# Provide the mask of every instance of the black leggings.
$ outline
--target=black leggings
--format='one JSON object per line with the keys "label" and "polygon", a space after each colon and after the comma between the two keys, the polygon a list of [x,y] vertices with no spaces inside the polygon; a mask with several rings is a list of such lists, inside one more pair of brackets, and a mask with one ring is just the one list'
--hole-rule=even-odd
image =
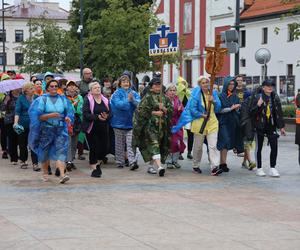
{"label": "black leggings", "polygon": [[188,141],[188,153],[191,153],[193,148],[194,134],[190,131],[192,130],[185,130],[187,131]]}
{"label": "black leggings", "polygon": [[[270,166],[271,168],[275,168],[277,159],[278,149],[278,138],[277,134],[270,134],[272,135],[267,135],[268,140],[268,144],[269,142],[271,148],[270,157]],[[263,147],[264,137],[265,137],[264,134],[257,133],[256,138],[256,152],[257,168],[261,168],[262,167],[261,152]]]}
{"label": "black leggings", "polygon": [[4,124],[4,120],[2,117],[0,120],[0,131],[1,141],[1,145],[2,151],[7,151],[7,132]]}
{"label": "black leggings", "polygon": [[[19,135],[18,134],[18,138],[20,153],[20,157],[19,157],[22,162],[26,162],[28,159],[28,140],[29,130],[27,127],[24,132]],[[38,164],[38,159],[36,154],[31,150],[31,155],[32,163],[34,164]]]}
{"label": "black leggings", "polygon": [[13,162],[18,162],[18,134],[14,131],[13,126],[13,124],[8,124],[4,126],[7,132],[8,142],[8,152],[10,157],[10,161]]}

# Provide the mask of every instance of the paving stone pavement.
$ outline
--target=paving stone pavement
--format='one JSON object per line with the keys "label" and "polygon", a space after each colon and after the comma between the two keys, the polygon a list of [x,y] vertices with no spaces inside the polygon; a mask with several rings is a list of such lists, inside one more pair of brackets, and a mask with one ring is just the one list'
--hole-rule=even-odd
{"label": "paving stone pavement", "polygon": [[[86,161],[75,161],[78,169],[70,173],[71,181],[65,185],[58,184],[58,178],[52,175],[50,183],[42,183],[40,173],[33,172],[31,168],[24,170],[12,165],[6,160],[0,160],[0,249],[24,249],[29,250],[64,249],[172,249],[214,249],[231,250],[240,249],[287,250],[300,249],[300,168],[297,162],[297,148],[294,142],[294,135],[290,134],[284,138],[280,138],[279,147],[278,168],[281,174],[280,178],[256,177],[253,171],[241,169],[241,158],[229,153],[230,172],[217,177],[210,177],[206,153],[203,157],[203,175],[192,174],[190,160],[181,161],[182,169],[168,170],[164,178],[148,175],[143,163],[138,171],[132,172],[128,168],[118,169],[111,162],[103,167],[103,175],[101,179],[89,178],[90,172]],[[263,160],[266,170],[269,162],[269,148],[264,148]]]}

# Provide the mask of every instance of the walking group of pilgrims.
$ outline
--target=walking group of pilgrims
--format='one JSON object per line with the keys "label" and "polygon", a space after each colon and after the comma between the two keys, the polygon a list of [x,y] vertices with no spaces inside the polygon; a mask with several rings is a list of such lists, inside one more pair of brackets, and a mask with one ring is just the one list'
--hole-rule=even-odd
{"label": "walking group of pilgrims", "polygon": [[[2,158],[9,159],[12,165],[16,165],[23,169],[28,169],[28,152],[30,152],[33,171],[42,171],[42,181],[48,181],[53,169],[61,184],[70,180],[70,172],[77,169],[74,163],[76,153],[79,160],[85,160],[84,150],[89,152],[89,163],[91,170],[91,177],[99,179],[102,175],[102,165],[107,163],[109,154],[114,156],[116,168],[127,168],[132,171],[137,171],[142,158],[147,167],[147,173],[164,177],[167,169],[181,169],[180,161],[186,148],[192,172],[201,174],[203,147],[205,143],[212,177],[229,171],[231,166],[227,159],[228,150],[243,158],[241,166],[249,170],[256,170],[256,176],[266,176],[262,163],[262,149],[266,138],[271,149],[268,175],[272,177],[280,177],[277,167],[278,137],[286,134],[280,99],[273,88],[274,84],[271,80],[264,80],[261,86],[251,92],[244,87],[243,76],[226,77],[221,91],[216,87],[210,90],[210,79],[204,76],[199,77],[193,88],[180,76],[176,84],[163,85],[160,72],[154,73],[152,80],[146,75],[142,83],[133,84],[132,74],[126,70],[114,83],[110,78],[105,78],[100,82],[94,79],[92,69],[84,68],[82,80],[78,82],[57,77],[51,72],[45,73],[42,81],[34,75],[22,88],[0,94],[0,122]],[[16,78],[15,71],[9,71],[1,75],[2,85],[7,80]],[[300,146],[300,131],[297,124],[296,143]],[[296,105],[300,110],[300,93],[298,93]],[[251,158],[251,150],[255,150],[255,160]],[[187,147],[184,139],[187,134]]]}

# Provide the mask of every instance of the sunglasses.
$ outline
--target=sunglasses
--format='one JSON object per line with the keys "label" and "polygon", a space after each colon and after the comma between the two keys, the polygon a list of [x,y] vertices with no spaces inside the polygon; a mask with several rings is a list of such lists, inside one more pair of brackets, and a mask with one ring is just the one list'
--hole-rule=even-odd
{"label": "sunglasses", "polygon": [[58,88],[58,85],[51,85],[48,87],[53,88]]}

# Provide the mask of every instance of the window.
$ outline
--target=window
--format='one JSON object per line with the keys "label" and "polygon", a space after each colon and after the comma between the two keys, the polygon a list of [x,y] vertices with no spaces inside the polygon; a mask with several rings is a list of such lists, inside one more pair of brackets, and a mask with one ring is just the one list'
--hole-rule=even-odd
{"label": "window", "polygon": [[[0,65],[3,65],[5,59],[2,52],[1,54],[0,52]],[[5,55],[6,57],[6,52]]]}
{"label": "window", "polygon": [[294,37],[295,31],[295,25],[293,24],[288,24],[288,42],[291,42],[295,40],[295,35]]}
{"label": "window", "polygon": [[240,46],[241,48],[246,47],[246,30],[242,30],[240,33]]}
{"label": "window", "polygon": [[23,30],[15,30],[15,42],[23,42],[24,39],[23,34]]}
{"label": "window", "polygon": [[268,42],[268,27],[267,29],[266,27],[262,29],[262,44],[267,44]]}
{"label": "window", "polygon": [[6,31],[5,29],[3,33],[3,31],[1,28],[0,33],[0,42],[3,42],[3,39],[6,43]]}
{"label": "window", "polygon": [[287,74],[288,76],[292,76],[293,74],[293,64],[288,64],[287,67]]}
{"label": "window", "polygon": [[184,15],[183,20],[184,18],[183,22],[184,34],[191,33],[192,31],[192,2],[185,2],[184,5]]}
{"label": "window", "polygon": [[190,86],[192,86],[192,61],[190,60],[185,60],[185,72],[186,70],[185,78],[189,85]]}
{"label": "window", "polygon": [[240,62],[240,67],[246,67],[246,59],[241,59]]}
{"label": "window", "polygon": [[23,65],[24,59],[23,54],[21,53],[15,53],[15,64],[18,65]]}

